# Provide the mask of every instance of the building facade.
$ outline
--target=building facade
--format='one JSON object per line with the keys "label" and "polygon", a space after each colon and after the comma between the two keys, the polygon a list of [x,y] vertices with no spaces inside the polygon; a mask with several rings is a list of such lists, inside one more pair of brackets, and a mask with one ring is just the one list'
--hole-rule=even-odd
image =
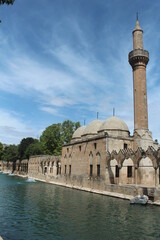
{"label": "building facade", "polygon": [[70,143],[63,147],[61,163],[62,167],[62,174],[73,180],[77,185],[85,184],[86,187],[100,188],[105,191],[105,187],[112,184],[120,186],[130,185],[131,186],[140,186],[152,188],[157,188],[159,185],[160,172],[159,171],[159,146],[157,141],[153,141],[151,133],[148,128],[147,88],[146,79],[146,69],[149,59],[149,52],[143,49],[143,31],[141,28],[137,19],[135,28],[133,31],[133,49],[129,54],[128,59],[133,71],[133,85],[134,107],[134,131],[133,136],[131,136],[127,125],[123,120],[114,116],[102,122],[99,120],[95,120],[87,126],[83,126],[76,130]]}

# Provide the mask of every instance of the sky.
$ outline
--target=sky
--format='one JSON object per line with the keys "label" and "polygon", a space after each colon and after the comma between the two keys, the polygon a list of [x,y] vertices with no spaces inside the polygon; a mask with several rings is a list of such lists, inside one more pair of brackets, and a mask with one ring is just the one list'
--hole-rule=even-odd
{"label": "sky", "polygon": [[160,139],[160,60],[159,56],[160,48],[160,1],[139,0],[35,0],[16,0],[13,6],[0,6],[0,17],[1,21],[0,28],[0,142],[7,144],[19,144],[22,138],[27,137],[39,138],[42,133],[48,126],[68,119],[75,122],[79,121],[83,125],[85,120],[86,125],[97,118],[97,111],[99,115],[99,119],[104,120],[112,116],[115,107],[115,115],[126,122],[132,136],[134,126],[133,103],[133,88],[132,69],[128,62],[128,53],[133,49],[132,32],[136,23],[136,12],[138,12],[140,25],[144,32],[144,49],[149,51],[150,59],[147,68],[147,82],[149,129],[153,135],[153,139]]}

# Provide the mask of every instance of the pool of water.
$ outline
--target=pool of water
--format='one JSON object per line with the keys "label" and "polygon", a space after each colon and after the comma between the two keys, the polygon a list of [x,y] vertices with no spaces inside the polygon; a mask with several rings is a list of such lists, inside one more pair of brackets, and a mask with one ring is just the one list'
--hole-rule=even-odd
{"label": "pool of water", "polygon": [[133,240],[144,239],[148,240],[153,239],[160,239],[160,208],[155,206],[149,205],[146,206],[130,205],[128,201],[112,198],[105,196],[80,191],[38,182],[34,183],[28,182],[24,179],[13,176],[9,176],[4,174],[0,174],[0,234],[4,240],[53,240],[66,239],[70,240],[74,239],[78,240],[79,239],[86,240],[90,239],[95,240],[112,239]]}

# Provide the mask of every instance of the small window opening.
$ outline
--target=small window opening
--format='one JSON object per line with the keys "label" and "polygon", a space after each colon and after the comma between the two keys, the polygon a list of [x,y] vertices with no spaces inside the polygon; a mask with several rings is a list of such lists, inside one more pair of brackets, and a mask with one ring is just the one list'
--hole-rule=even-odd
{"label": "small window opening", "polygon": [[94,148],[97,149],[97,143],[94,143]]}
{"label": "small window opening", "polygon": [[71,175],[71,165],[69,165],[69,175]]}
{"label": "small window opening", "polygon": [[100,165],[98,163],[97,168],[97,176],[100,176]]}
{"label": "small window opening", "polygon": [[48,173],[47,172],[47,167],[45,167],[44,170],[44,174]]}
{"label": "small window opening", "polygon": [[93,174],[93,165],[90,165],[90,176],[94,175]]}
{"label": "small window opening", "polygon": [[61,166],[58,162],[57,165],[57,175],[61,174]]}
{"label": "small window opening", "polygon": [[67,148],[67,154],[69,152],[69,148]]}
{"label": "small window opening", "polygon": [[79,146],[79,151],[81,151],[81,146]]}
{"label": "small window opening", "polygon": [[125,142],[124,144],[124,149],[127,149],[128,147],[128,146]]}
{"label": "small window opening", "polygon": [[119,168],[117,164],[115,167],[115,177],[118,178],[119,178]]}
{"label": "small window opening", "polygon": [[127,177],[130,178],[132,177],[132,166],[128,166],[127,169]]}

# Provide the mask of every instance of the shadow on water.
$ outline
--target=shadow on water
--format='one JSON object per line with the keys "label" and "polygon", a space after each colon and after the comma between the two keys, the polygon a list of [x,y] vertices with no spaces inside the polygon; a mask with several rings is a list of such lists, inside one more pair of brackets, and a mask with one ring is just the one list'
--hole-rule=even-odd
{"label": "shadow on water", "polygon": [[17,240],[39,240],[43,239],[47,240],[70,239],[68,240],[76,239],[85,240],[90,239],[95,240],[112,239],[116,240],[121,239],[125,240],[126,239],[160,239],[160,233],[159,229],[160,221],[160,209],[151,205],[146,206],[130,205],[128,201],[70,189],[40,182],[32,183],[27,183],[25,179],[18,178],[0,174],[0,234],[4,239]]}

